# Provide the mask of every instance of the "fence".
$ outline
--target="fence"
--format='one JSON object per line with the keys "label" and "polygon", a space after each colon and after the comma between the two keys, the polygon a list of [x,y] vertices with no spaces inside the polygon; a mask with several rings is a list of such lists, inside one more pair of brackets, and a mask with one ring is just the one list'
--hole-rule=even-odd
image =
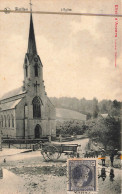
{"label": "fence", "polygon": [[2,138],[2,147],[6,147],[7,146],[8,148],[13,147],[23,149],[23,148],[28,149],[33,149],[33,145],[35,144],[39,144],[39,142],[43,143],[45,142],[49,142],[49,138],[47,137],[43,137],[39,139],[26,139],[12,138]]}

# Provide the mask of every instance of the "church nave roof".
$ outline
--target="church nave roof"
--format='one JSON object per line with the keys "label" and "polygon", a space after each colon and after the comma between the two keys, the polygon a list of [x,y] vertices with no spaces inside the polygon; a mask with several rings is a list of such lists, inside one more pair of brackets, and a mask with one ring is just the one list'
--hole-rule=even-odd
{"label": "church nave roof", "polygon": [[6,110],[14,109],[17,104],[23,99],[21,97],[20,99],[14,100],[10,102],[6,102],[6,103],[0,105],[0,112]]}
{"label": "church nave roof", "polygon": [[4,94],[0,99],[0,101],[5,99],[19,95],[26,93],[26,91],[23,91],[23,87],[18,87],[20,88],[15,89]]}

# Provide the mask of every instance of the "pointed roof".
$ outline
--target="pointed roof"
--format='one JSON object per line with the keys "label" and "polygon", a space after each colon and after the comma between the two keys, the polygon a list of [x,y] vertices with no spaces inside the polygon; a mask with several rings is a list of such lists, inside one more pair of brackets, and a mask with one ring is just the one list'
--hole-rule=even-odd
{"label": "pointed roof", "polygon": [[20,99],[16,99],[12,101],[4,103],[5,104],[1,104],[0,109],[1,107],[0,112],[6,110],[14,109],[16,106],[23,98],[21,97]]}
{"label": "pointed roof", "polygon": [[4,94],[0,99],[0,101],[1,101],[8,98],[14,97],[18,95],[24,94],[26,91],[23,91],[23,87],[18,87],[20,88],[17,88]]}
{"label": "pointed roof", "polygon": [[31,55],[36,54],[37,54],[36,44],[35,37],[34,28],[33,23],[32,12],[30,15],[30,26],[29,33],[28,44],[28,48],[27,53],[29,54],[33,54]]}

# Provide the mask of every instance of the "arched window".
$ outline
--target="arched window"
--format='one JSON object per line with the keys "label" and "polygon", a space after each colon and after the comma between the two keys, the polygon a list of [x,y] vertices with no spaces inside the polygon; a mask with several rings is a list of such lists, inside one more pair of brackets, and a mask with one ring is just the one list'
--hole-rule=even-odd
{"label": "arched window", "polygon": [[4,115],[4,121],[5,125],[3,126],[7,127],[6,115],[5,117]]}
{"label": "arched window", "polygon": [[14,127],[14,117],[15,116],[11,115],[12,127],[13,129]]}
{"label": "arched window", "polygon": [[27,78],[28,76],[28,66],[26,64],[25,68],[25,72]]}
{"label": "arched window", "polygon": [[5,119],[3,115],[3,127],[5,127]]}
{"label": "arched window", "polygon": [[10,127],[10,116],[8,114],[7,118],[8,124],[9,129]]}
{"label": "arched window", "polygon": [[3,127],[3,116],[1,114],[0,122],[0,126]]}
{"label": "arched window", "polygon": [[41,108],[40,101],[39,97],[34,97],[34,98],[32,102],[33,106],[33,117],[36,118],[40,118],[41,116]]}
{"label": "arched window", "polygon": [[38,77],[38,64],[36,63],[34,67],[35,75],[35,77]]}
{"label": "arched window", "polygon": [[26,103],[24,107],[25,118],[29,117],[28,116],[28,107]]}
{"label": "arched window", "polygon": [[8,124],[9,128],[11,126],[10,123],[10,115],[9,117]]}

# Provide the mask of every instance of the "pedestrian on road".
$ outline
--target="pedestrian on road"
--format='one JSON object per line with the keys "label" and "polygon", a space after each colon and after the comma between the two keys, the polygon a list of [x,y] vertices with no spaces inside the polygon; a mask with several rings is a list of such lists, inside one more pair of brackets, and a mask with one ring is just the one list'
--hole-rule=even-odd
{"label": "pedestrian on road", "polygon": [[82,150],[81,145],[78,145],[77,152],[77,158],[83,157],[82,156]]}
{"label": "pedestrian on road", "polygon": [[105,150],[102,150],[101,157],[102,162],[102,166],[105,166]]}
{"label": "pedestrian on road", "polygon": [[59,138],[59,142],[62,142],[62,135],[60,133]]}
{"label": "pedestrian on road", "polygon": [[101,177],[104,182],[106,178],[106,173],[105,168],[102,168],[101,171],[101,175],[98,176],[99,179]]}
{"label": "pedestrian on road", "polygon": [[113,167],[114,156],[114,152],[112,151],[110,155],[111,167]]}
{"label": "pedestrian on road", "polygon": [[114,174],[114,170],[112,168],[110,171],[110,176],[109,174],[110,178],[110,181],[113,182],[114,180],[114,176],[115,176]]}

